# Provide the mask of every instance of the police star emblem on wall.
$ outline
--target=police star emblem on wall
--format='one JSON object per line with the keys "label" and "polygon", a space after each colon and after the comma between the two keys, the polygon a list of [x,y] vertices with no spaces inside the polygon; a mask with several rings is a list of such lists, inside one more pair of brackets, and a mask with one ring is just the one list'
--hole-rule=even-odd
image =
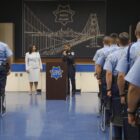
{"label": "police star emblem on wall", "polygon": [[75,13],[75,11],[73,11],[70,7],[70,5],[58,5],[57,10],[56,9],[53,13],[55,16],[55,22],[58,23],[56,22],[63,24],[61,25],[66,26],[67,23],[72,22],[73,22],[73,17]]}
{"label": "police star emblem on wall", "polygon": [[51,77],[52,78],[54,78],[55,80],[59,80],[57,79],[62,78],[62,75],[63,71],[60,66],[53,66],[51,70],[50,69]]}

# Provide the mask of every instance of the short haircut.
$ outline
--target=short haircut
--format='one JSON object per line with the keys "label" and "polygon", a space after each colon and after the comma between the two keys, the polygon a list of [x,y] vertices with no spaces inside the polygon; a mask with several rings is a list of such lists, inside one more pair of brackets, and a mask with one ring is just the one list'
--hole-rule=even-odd
{"label": "short haircut", "polygon": [[128,45],[129,41],[129,34],[127,32],[123,32],[119,34],[119,38],[120,44],[124,46]]}
{"label": "short haircut", "polygon": [[111,32],[110,37],[116,39],[114,38],[118,38],[118,34],[116,33],[112,33]]}
{"label": "short haircut", "polygon": [[104,36],[103,40],[104,44],[109,45],[110,43],[110,37],[108,36]]}

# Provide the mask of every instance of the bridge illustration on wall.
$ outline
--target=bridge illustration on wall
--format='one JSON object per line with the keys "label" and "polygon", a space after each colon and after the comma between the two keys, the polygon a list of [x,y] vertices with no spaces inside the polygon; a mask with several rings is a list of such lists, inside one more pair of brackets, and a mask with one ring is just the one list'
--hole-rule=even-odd
{"label": "bridge illustration on wall", "polygon": [[28,50],[28,48],[31,44],[35,44],[38,48],[41,55],[41,56],[45,57],[50,56],[55,56],[61,52],[62,52],[64,44],[69,43],[73,49],[75,46],[87,41],[90,41],[90,44],[85,46],[86,47],[95,48],[99,48],[98,41],[99,38],[103,37],[103,34],[100,33],[100,30],[96,13],[92,13],[90,14],[86,24],[81,32],[74,31],[74,30],[68,27],[68,28],[64,30],[63,28],[57,31],[53,31],[46,26],[35,14],[25,3],[24,6],[24,41],[23,39],[24,46],[22,51],[23,55],[22,53],[23,57]]}

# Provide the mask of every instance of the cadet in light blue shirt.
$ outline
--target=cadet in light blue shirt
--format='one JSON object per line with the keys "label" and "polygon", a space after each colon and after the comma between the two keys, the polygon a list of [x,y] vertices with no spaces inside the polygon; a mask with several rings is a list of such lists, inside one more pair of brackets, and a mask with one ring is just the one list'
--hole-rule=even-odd
{"label": "cadet in light blue shirt", "polygon": [[[130,115],[127,111],[132,112],[135,111],[137,105],[136,105],[139,98],[135,97],[137,89],[131,84],[129,85],[129,92],[127,92],[128,88],[126,85],[128,85],[129,84],[125,84],[125,80],[124,78],[127,73],[129,70],[133,65],[137,59],[139,55],[140,49],[140,22],[139,22],[136,27],[135,33],[137,40],[136,44],[135,42],[131,47],[129,47],[122,58],[119,62],[116,69],[117,69],[119,73],[118,75],[118,79],[117,83],[118,83],[119,90],[121,97],[121,103],[125,105],[125,107],[126,109],[128,104],[128,110],[124,110],[126,114],[126,111],[128,114],[128,121],[130,124],[134,122],[134,118],[135,118],[131,113]],[[128,135],[128,139],[131,134],[131,138],[132,139],[137,139],[136,136],[137,134],[134,133],[134,134],[132,137],[131,133],[132,131],[137,133],[138,129],[137,131],[136,128],[131,128],[135,130],[131,130],[127,128],[130,127],[126,122],[125,125],[127,131],[129,131],[124,133]],[[131,75],[132,73],[131,71],[131,74],[127,76],[126,78],[129,82],[131,77],[132,79],[133,76]],[[125,97],[127,93],[127,106],[126,103],[126,99]],[[139,75],[140,74],[136,75],[139,76]],[[128,51],[129,50],[131,51]],[[134,79],[133,80],[134,82]],[[134,114],[135,116],[135,113]]]}
{"label": "cadet in light blue shirt", "polygon": [[[114,80],[113,81],[112,77],[116,79],[116,77],[118,73],[116,70],[116,66],[117,66],[119,60],[124,53],[128,47],[129,40],[129,36],[128,33],[124,32],[123,32],[119,34],[120,46],[121,47],[117,47],[116,51],[114,51],[110,54],[108,55],[104,65],[104,68],[102,69],[106,70],[106,78],[107,84],[108,96],[112,96],[111,93],[112,83]],[[117,92],[118,96],[120,95]],[[115,83],[116,85],[118,84],[116,83]]]}
{"label": "cadet in light blue shirt", "polygon": [[137,25],[135,32],[137,40],[137,42],[133,44],[132,45],[130,49],[130,53],[129,58],[130,56],[130,61],[129,63],[127,59],[128,51],[126,51],[122,58],[120,60],[116,68],[116,70],[122,73],[126,74],[128,71],[129,70],[128,65],[131,67],[129,68],[131,68],[137,58],[140,54],[140,21]]}
{"label": "cadet in light blue shirt", "polygon": [[125,78],[125,80],[134,85],[140,87],[140,57],[138,57],[136,61],[132,67],[127,74]]}
{"label": "cadet in light blue shirt", "polygon": [[[117,71],[115,69],[120,58],[123,54],[126,46],[127,48],[128,46],[129,41],[129,37],[128,33],[124,32],[119,34],[119,43],[120,41],[119,45],[120,47],[115,51],[108,55],[104,65],[104,70],[106,70],[106,76],[107,92],[107,96],[112,96],[112,110],[114,113],[112,118],[119,118],[118,120],[122,121],[120,120],[124,119],[122,118],[120,113],[121,111],[121,104],[120,100],[117,100],[115,99],[119,97],[119,90],[117,84]],[[114,126],[113,125],[114,131],[114,139],[119,139],[121,140],[123,135],[122,136],[123,130],[122,132],[122,127]],[[114,122],[113,119],[112,121]],[[116,109],[117,107],[117,111]]]}
{"label": "cadet in light blue shirt", "polygon": [[118,74],[118,81],[119,91],[121,96],[121,100],[122,104],[125,104],[125,97],[122,96],[124,95],[126,90],[128,90],[126,86],[125,85],[125,80],[124,78],[127,73],[132,66],[139,55],[140,53],[140,23],[139,21],[136,27],[135,33],[137,40],[137,42],[133,44],[132,44],[131,48],[129,45],[129,47],[124,53],[124,54],[118,63],[116,69],[119,73]]}
{"label": "cadet in light blue shirt", "polygon": [[[128,33],[124,32],[123,32],[119,34],[120,45],[119,49],[118,49],[111,54],[108,55],[104,65],[104,70],[106,70],[106,77],[107,79],[105,80],[109,81],[107,83],[107,89],[111,89],[112,82],[111,78],[112,80],[112,76],[117,76],[118,72],[116,71],[116,67],[118,63],[119,60],[124,53],[128,47],[129,40],[129,36]],[[110,73],[110,77],[109,75]]]}
{"label": "cadet in light blue shirt", "polygon": [[98,50],[97,51],[93,59],[93,60],[95,63],[95,73],[97,77],[97,80],[100,76],[99,77],[100,73],[99,70],[100,72],[99,68],[100,69],[96,64],[97,60],[101,57],[102,53],[110,48],[110,40],[111,40],[109,36],[105,36],[103,39],[103,41],[104,47]]}
{"label": "cadet in light blue shirt", "polygon": [[[118,73],[115,68],[116,68],[118,62],[121,57],[124,53],[126,48],[125,48],[121,46],[120,45],[119,49],[118,49],[114,52],[108,55],[104,65],[104,68],[102,69],[112,72],[112,73],[115,77]],[[126,47],[128,47],[127,45]]]}
{"label": "cadet in light blue shirt", "polygon": [[113,52],[114,51],[118,49],[118,45],[116,44],[117,42],[117,34],[113,33],[111,36],[112,40],[111,38],[111,46],[107,49],[106,50],[101,52],[100,57],[97,59],[96,64],[101,66],[102,67],[103,67],[106,60],[107,56]]}
{"label": "cadet in light blue shirt", "polygon": [[96,62],[103,52],[109,48],[110,46],[110,37],[109,36],[105,36],[103,40],[103,44],[104,44],[103,48],[102,48],[98,50],[97,51],[95,54],[94,58],[93,56],[93,62],[94,60],[96,64]]}
{"label": "cadet in light blue shirt", "polygon": [[102,78],[104,74],[105,77],[105,72],[102,71],[103,69],[104,64],[107,57],[110,53],[118,49],[119,48],[116,43],[118,38],[117,34],[116,33],[112,33],[110,37],[110,42],[111,46],[106,49],[104,49],[104,50],[100,52],[100,55],[96,62],[96,71],[99,78],[101,78],[101,71],[102,73]]}
{"label": "cadet in light blue shirt", "polygon": [[134,64],[131,68],[127,74],[125,78],[125,80],[129,82],[129,87],[128,94],[127,98],[128,96],[127,102],[128,100],[128,120],[129,124],[134,125],[136,125],[137,120],[136,119],[135,115],[138,105],[139,107],[140,97],[140,72],[139,74],[140,70],[140,57],[138,57]]}
{"label": "cadet in light blue shirt", "polygon": [[130,62],[128,62],[127,57],[127,55],[128,51],[125,51],[124,55],[123,55],[118,64],[116,70],[120,72],[122,72],[126,74],[128,72],[129,68],[128,69],[128,64],[130,64],[130,68],[131,68],[137,58],[140,54],[140,39],[138,39],[137,42],[132,45],[130,49]]}
{"label": "cadet in light blue shirt", "polygon": [[5,92],[5,88],[6,84],[7,75],[10,74],[10,67],[12,59],[12,52],[8,47],[8,45],[2,42],[0,42],[0,114],[3,115],[5,114],[6,108],[4,105]]}
{"label": "cadet in light blue shirt", "polygon": [[0,63],[5,62],[3,61],[7,61],[7,59],[13,55],[12,51],[11,50],[8,46],[8,45],[2,42],[0,42]]}

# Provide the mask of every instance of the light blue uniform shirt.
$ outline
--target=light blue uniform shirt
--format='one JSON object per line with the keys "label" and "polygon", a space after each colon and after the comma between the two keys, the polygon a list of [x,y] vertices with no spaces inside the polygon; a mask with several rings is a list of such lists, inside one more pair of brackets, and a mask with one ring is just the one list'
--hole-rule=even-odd
{"label": "light blue uniform shirt", "polygon": [[12,56],[13,54],[11,50],[8,46],[8,45],[2,42],[0,42],[0,62],[6,61],[8,57]]}
{"label": "light blue uniform shirt", "polygon": [[93,61],[95,61],[96,62],[101,55],[101,53],[105,50],[109,48],[109,46],[105,45],[104,46],[104,47],[96,51],[95,56],[94,54]]}
{"label": "light blue uniform shirt", "polygon": [[99,55],[101,55],[98,59],[96,63],[97,64],[103,67],[106,60],[107,56],[116,50],[120,48],[118,46],[114,44],[115,45],[113,45],[104,51]]}
{"label": "light blue uniform shirt", "polygon": [[134,85],[140,87],[140,57],[137,58],[137,59],[130,70],[129,71],[125,78],[125,80]]}
{"label": "light blue uniform shirt", "polygon": [[[138,41],[131,46],[130,51],[130,57],[129,55],[130,59],[130,68],[131,68],[137,58],[140,54],[140,38]],[[127,51],[126,50],[124,54],[118,63],[117,68],[116,66],[116,70],[119,72],[122,72],[126,74],[128,70],[128,63],[127,56],[128,48]]]}
{"label": "light blue uniform shirt", "polygon": [[116,71],[116,67],[117,65],[119,60],[124,53],[124,52],[126,48],[127,47],[129,47],[127,46],[125,47],[119,47],[119,49],[112,53],[108,55],[104,65],[104,68],[102,69],[107,70],[111,72],[113,72],[111,73],[115,76],[119,73]]}

